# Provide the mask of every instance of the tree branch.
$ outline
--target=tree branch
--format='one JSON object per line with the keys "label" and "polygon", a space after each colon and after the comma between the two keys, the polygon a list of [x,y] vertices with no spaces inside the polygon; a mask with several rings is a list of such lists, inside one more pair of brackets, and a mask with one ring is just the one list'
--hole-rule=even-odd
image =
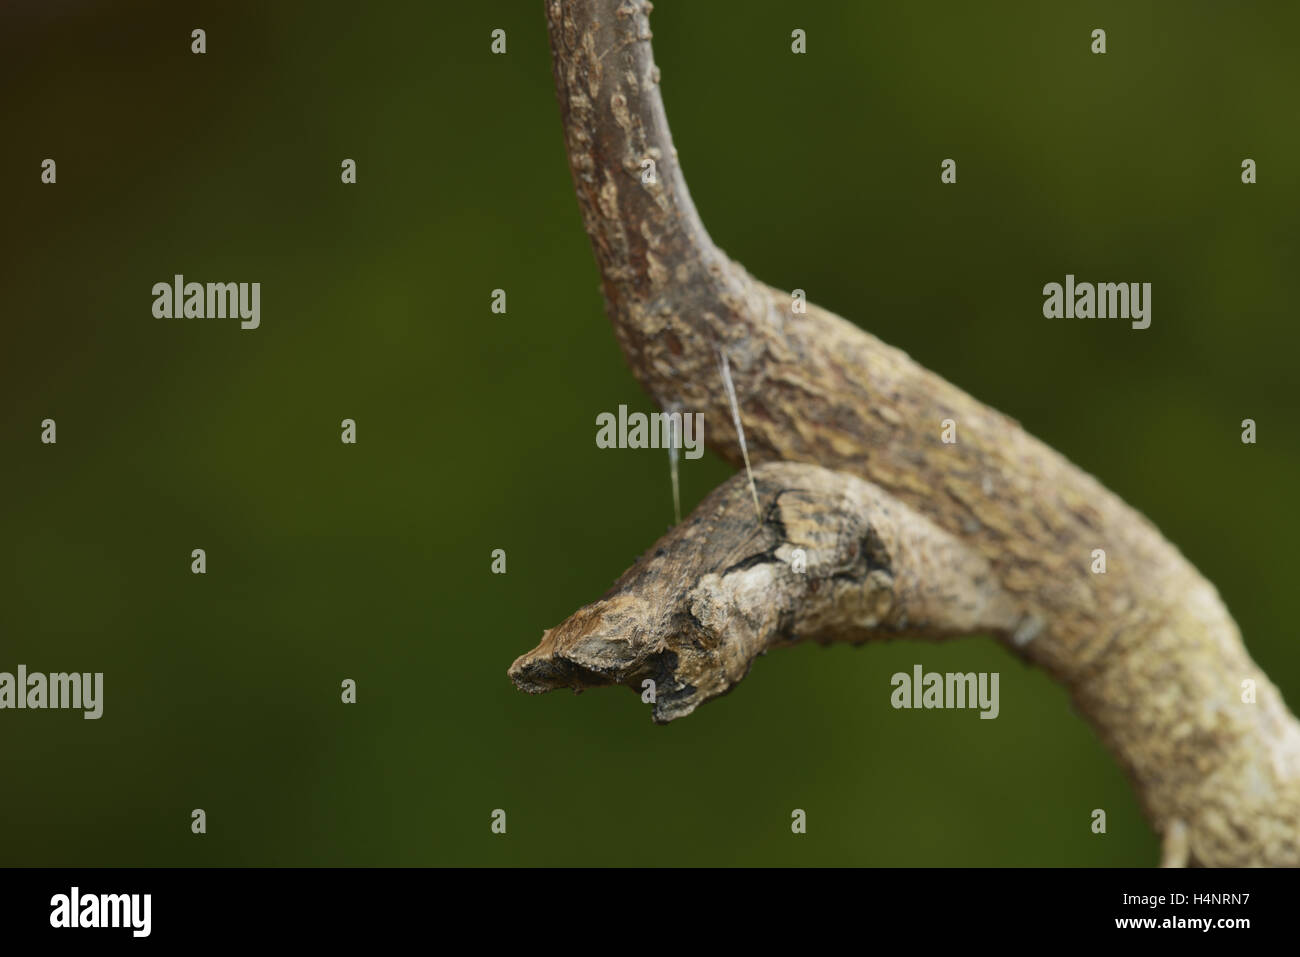
{"label": "tree branch", "polygon": [[755,523],[747,480],[740,474],[719,488],[627,571],[604,597],[546,633],[539,647],[516,660],[509,673],[519,688],[536,693],[566,686],[576,690],[617,683],[639,690],[647,677],[656,683],[655,720],[662,724],[690,713],[701,703],[727,692],[747,674],[753,660],[770,648],[805,640],[862,642],[883,637],[939,638],[989,632],[1009,641],[1024,615],[996,583],[986,560],[864,480],[808,465],[773,463],[757,468],[754,476],[764,518],[760,526]]}
{"label": "tree branch", "polygon": [[[547,0],[555,78],[575,188],[601,273],[607,309],[632,372],[662,408],[674,403],[707,416],[709,446],[737,467],[743,460],[718,372],[720,352],[730,361],[751,460],[806,462],[863,478],[986,561],[999,588],[1025,615],[1021,653],[1062,682],[1132,780],[1154,828],[1186,852],[1171,855],[1198,864],[1300,864],[1300,727],[1271,683],[1250,658],[1216,591],[1143,516],[1017,424],[841,318],[810,304],[806,315],[793,313],[789,295],[757,282],[711,243],[690,200],[668,129],[649,41],[649,3],[630,0]],[[1094,548],[1107,551],[1107,574],[1091,574],[1088,566]],[[957,427],[957,443],[940,442],[941,423],[950,418]],[[655,159],[655,179],[643,182],[645,159]],[[1257,688],[1254,702],[1242,701],[1246,680]]]}

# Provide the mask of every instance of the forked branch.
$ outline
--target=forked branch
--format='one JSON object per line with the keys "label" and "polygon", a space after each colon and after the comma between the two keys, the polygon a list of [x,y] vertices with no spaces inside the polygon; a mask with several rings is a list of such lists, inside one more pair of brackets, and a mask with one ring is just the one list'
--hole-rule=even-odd
{"label": "forked branch", "polygon": [[[1166,838],[1169,863],[1300,865],[1300,728],[1276,689],[1251,659],[1215,588],[1142,515],[1020,426],[845,320],[809,304],[805,315],[792,312],[790,296],[755,280],[712,244],[691,201],[669,133],[650,45],[649,3],[644,0],[547,0],[555,79],[575,189],[603,280],[607,310],[633,373],[657,403],[705,414],[710,447],[739,468],[743,456],[718,370],[727,357],[752,462],[806,462],[844,475],[808,472],[821,480],[823,513],[805,521],[806,528],[917,529],[917,553],[945,555],[956,563],[926,583],[938,593],[971,584],[978,559],[991,598],[981,615],[1022,617],[979,622],[979,627],[1007,635],[1024,656],[1061,682],[1128,774],[1155,829]],[[550,632],[541,649],[517,663],[514,675],[525,688],[655,675],[675,653],[677,681],[659,717],[683,713],[737,681],[754,652],[790,633],[791,622],[821,622],[825,598],[810,590],[819,572],[801,584],[771,562],[755,560],[753,576],[772,588],[765,597],[749,587],[707,537],[689,533],[712,520],[700,512],[661,544],[672,553],[641,562],[604,599]],[[737,562],[791,543],[770,522],[800,500],[776,494],[792,473],[763,471],[769,518],[757,527],[750,504],[725,527]],[[694,604],[683,605],[662,583],[673,577],[691,584]],[[852,557],[837,548],[815,548],[821,571]],[[924,616],[941,631],[955,622],[929,600]],[[1091,574],[1090,557],[1098,547],[1107,552],[1107,574]],[[715,512],[736,493],[730,484],[709,500]],[[836,481],[859,501],[851,507],[831,495]],[[947,420],[956,429],[956,443],[940,441]],[[919,521],[901,520],[904,505]]]}

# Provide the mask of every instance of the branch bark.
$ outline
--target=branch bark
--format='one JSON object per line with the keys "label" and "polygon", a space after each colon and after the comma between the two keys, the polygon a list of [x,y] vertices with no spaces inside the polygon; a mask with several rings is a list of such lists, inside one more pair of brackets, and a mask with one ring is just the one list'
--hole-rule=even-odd
{"label": "branch bark", "polygon": [[[954,569],[934,569],[941,590],[970,587],[971,561],[983,561],[997,590],[990,612],[1008,602],[1016,621],[972,622],[971,631],[995,631],[1068,688],[1077,706],[1130,776],[1152,826],[1166,838],[1168,863],[1300,865],[1300,728],[1273,685],[1246,653],[1239,632],[1214,588],[1149,521],[1015,422],[913,362],[909,357],[840,318],[809,303],[806,314],[794,314],[789,295],[755,281],[710,241],[692,202],[671,141],[650,46],[649,3],[642,0],[547,0],[554,73],[578,203],[591,239],[616,337],[640,383],[662,408],[674,403],[706,415],[710,446],[735,466],[742,463],[717,360],[724,352],[732,369],[751,461],[813,463],[844,476],[816,473],[824,513],[812,524],[826,528],[921,529],[920,520],[895,528],[885,516],[903,508],[925,523],[920,540],[954,560]],[[574,683],[639,676],[649,659],[626,658],[629,649],[682,652],[664,615],[681,613],[657,584],[670,575],[653,561],[634,566],[615,591],[548,634],[532,660],[511,670],[525,691],[557,684],[564,660]],[[726,661],[724,680],[679,695],[661,718],[722,692],[752,649],[781,637],[781,614],[816,622],[821,599],[790,586],[772,593],[770,615],[744,603],[760,600],[724,574],[714,584],[720,606],[744,610],[716,619],[713,630],[700,621]],[[688,527],[702,527],[699,513],[660,545],[701,551],[693,564],[677,558],[674,573],[699,591],[722,559]],[[606,667],[582,634],[614,647],[623,626],[626,647]],[[765,471],[769,498],[783,480],[794,486],[813,481]],[[1105,548],[1107,574],[1090,574],[1093,548]],[[769,519],[748,528],[760,541],[779,534]],[[956,423],[958,442],[940,441],[941,421]],[[835,480],[857,507],[832,505]],[[1255,682],[1254,703],[1242,702],[1243,681]],[[654,160],[654,181],[643,182],[643,160]]]}
{"label": "branch bark", "polygon": [[664,723],[688,714],[705,701],[727,692],[746,675],[754,659],[770,648],[802,641],[862,643],[873,638],[905,637],[940,638],[990,632],[1009,642],[1025,615],[996,582],[987,560],[874,486],[858,478],[809,465],[770,462],[753,473],[764,519],[755,522],[746,476],[737,475],[705,499],[690,516],[661,539],[603,597],[545,634],[538,648],[519,658],[510,670],[517,687],[530,692],[620,684],[639,689],[646,678],[655,681],[655,720]]}

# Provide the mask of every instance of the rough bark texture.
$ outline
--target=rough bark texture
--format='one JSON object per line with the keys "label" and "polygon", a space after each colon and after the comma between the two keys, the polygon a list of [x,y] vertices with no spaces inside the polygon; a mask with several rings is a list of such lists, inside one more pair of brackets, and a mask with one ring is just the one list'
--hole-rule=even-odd
{"label": "rough bark texture", "polygon": [[[633,373],[662,408],[672,403],[706,414],[709,446],[738,467],[742,461],[717,364],[722,350],[729,358],[752,462],[797,461],[868,479],[875,491],[853,486],[867,510],[857,518],[869,527],[892,527],[870,508],[901,505],[923,518],[964,570],[973,557],[986,563],[1002,597],[1016,608],[1019,652],[1062,682],[1132,779],[1150,821],[1168,841],[1168,863],[1300,865],[1300,727],[1269,680],[1252,661],[1215,589],[1143,516],[1010,420],[855,326],[813,305],[795,315],[789,295],[759,283],[712,244],[694,209],[672,146],[651,51],[648,1],[547,0],[555,79],[576,193],[602,276],[607,309]],[[604,636],[615,641],[617,602],[646,602],[624,618],[627,629],[657,628],[654,562],[638,564],[599,605],[581,611]],[[967,587],[966,571],[934,568],[939,592]],[[676,549],[708,545],[687,532],[664,541]],[[1089,572],[1094,548],[1106,550],[1107,573]],[[701,555],[699,589],[720,558]],[[827,506],[827,529],[849,520],[843,510]],[[944,419],[956,422],[957,443],[940,441]],[[551,641],[582,627],[571,620],[547,635]],[[780,535],[765,524],[756,530],[751,504],[747,517],[754,535]],[[1256,684],[1256,702],[1241,701],[1246,679]],[[636,675],[582,665],[592,676]],[[654,182],[643,182],[644,159],[655,161]],[[808,614],[790,590],[789,615]],[[712,694],[699,691],[681,714]],[[991,621],[971,631],[999,631]]]}
{"label": "rough bark texture", "polygon": [[746,675],[754,658],[773,647],[802,640],[863,642],[874,637],[947,637],[991,632],[1009,641],[1024,615],[1000,588],[986,559],[862,479],[809,465],[773,463],[757,467],[754,477],[764,520],[756,523],[746,476],[738,475],[718,489],[626,572],[604,597],[546,633],[538,648],[515,661],[510,674],[521,689],[532,692],[623,683],[639,691],[645,678],[655,681],[655,719],[661,723],[691,713],[698,705],[729,690]]}

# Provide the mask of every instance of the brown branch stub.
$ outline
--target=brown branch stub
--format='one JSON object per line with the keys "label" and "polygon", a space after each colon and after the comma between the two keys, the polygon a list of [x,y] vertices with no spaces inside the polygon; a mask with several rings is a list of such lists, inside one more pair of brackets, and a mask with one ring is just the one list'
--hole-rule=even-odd
{"label": "brown branch stub", "polygon": [[628,570],[607,594],[546,633],[537,648],[516,660],[509,673],[518,687],[529,692],[622,684],[639,691],[643,680],[655,681],[655,721],[667,722],[728,691],[746,675],[754,659],[770,648],[805,640],[862,642],[873,638],[904,637],[941,638],[974,633],[993,633],[1008,640],[1024,617],[1014,602],[1000,589],[986,560],[877,488],[860,479],[814,466],[782,463],[762,466],[754,474],[763,515],[761,526],[754,518],[746,476],[738,475],[720,487]]}

